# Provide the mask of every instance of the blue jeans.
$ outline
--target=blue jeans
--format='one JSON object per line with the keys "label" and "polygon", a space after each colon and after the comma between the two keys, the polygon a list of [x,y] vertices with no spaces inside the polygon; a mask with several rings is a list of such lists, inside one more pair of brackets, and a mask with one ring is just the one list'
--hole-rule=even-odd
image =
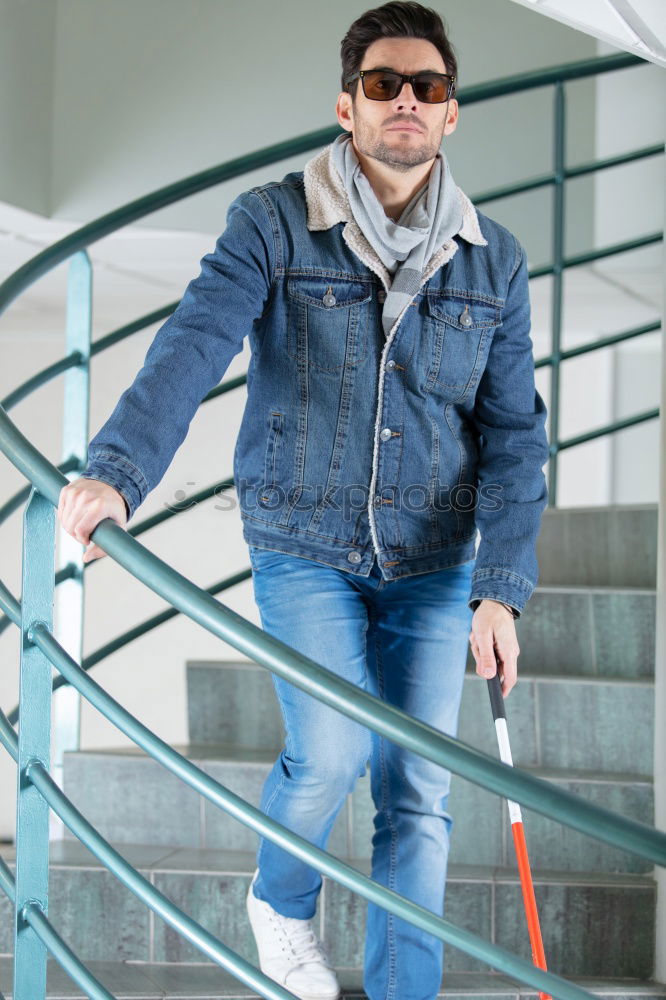
{"label": "blue jeans", "polygon": [[[455,736],[473,611],[467,606],[475,560],[441,570],[385,582],[375,559],[369,577],[358,576],[300,557],[249,546],[254,592],[264,630],[344,678],[445,733]],[[446,812],[451,772],[386,739],[273,674],[271,675],[285,724],[286,742],[263,786],[260,810],[323,849],[338,813],[370,759],[371,791],[375,809],[371,878],[442,916],[452,817]],[[369,1000],[434,1000],[442,979],[443,941],[368,901],[363,983]],[[313,918],[322,881],[320,872],[263,837],[257,851],[255,894],[284,916]]]}

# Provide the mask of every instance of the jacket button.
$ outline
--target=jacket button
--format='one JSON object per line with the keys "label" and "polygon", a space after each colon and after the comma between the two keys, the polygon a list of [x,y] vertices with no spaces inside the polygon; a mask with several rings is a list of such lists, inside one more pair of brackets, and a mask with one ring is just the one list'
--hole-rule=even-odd
{"label": "jacket button", "polygon": [[395,360],[392,359],[387,362],[386,367],[387,370],[394,370],[396,364]]}
{"label": "jacket button", "polygon": [[390,428],[384,428],[380,433],[380,439],[385,441],[391,438],[392,432]]}
{"label": "jacket button", "polygon": [[373,500],[373,503],[374,507],[378,508],[380,507],[382,503],[380,495],[376,495]]}
{"label": "jacket button", "polygon": [[467,304],[459,317],[459,320],[463,326],[468,327],[472,324],[473,321],[469,312],[469,307]]}
{"label": "jacket button", "polygon": [[361,559],[361,555],[356,551],[350,551],[347,557],[348,561],[355,564],[360,563]]}
{"label": "jacket button", "polygon": [[386,292],[383,290],[379,290],[377,294],[378,301],[381,303],[385,302],[386,296]]}
{"label": "jacket button", "polygon": [[332,287],[330,285],[329,287],[324,295],[322,300],[324,305],[327,307],[331,307],[335,305],[337,301],[335,296],[332,291]]}

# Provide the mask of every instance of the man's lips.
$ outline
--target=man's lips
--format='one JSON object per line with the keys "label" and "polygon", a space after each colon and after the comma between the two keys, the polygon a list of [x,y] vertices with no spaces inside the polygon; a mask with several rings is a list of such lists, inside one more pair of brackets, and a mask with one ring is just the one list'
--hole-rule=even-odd
{"label": "man's lips", "polygon": [[416,132],[420,132],[421,130],[415,126],[406,124],[400,124],[395,126],[389,127],[388,131],[389,130],[412,131]]}

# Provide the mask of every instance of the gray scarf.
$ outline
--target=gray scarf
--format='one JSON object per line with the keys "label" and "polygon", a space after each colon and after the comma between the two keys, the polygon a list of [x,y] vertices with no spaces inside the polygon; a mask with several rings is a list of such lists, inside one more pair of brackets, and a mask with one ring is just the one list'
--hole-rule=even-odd
{"label": "gray scarf", "polygon": [[427,181],[408,203],[397,222],[389,219],[360,166],[349,132],[337,137],[331,145],[331,159],[344,184],[355,221],[392,276],[392,282],[383,306],[382,323],[386,338],[398,317],[420,288],[423,271],[431,256],[448,239],[461,229],[463,218],[462,204],[445,155],[441,150],[436,157]]}

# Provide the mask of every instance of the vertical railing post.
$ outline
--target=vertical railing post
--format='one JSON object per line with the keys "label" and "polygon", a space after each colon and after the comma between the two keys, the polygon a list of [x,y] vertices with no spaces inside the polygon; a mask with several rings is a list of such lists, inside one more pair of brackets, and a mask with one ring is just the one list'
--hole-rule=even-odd
{"label": "vertical railing post", "polygon": [[[80,468],[67,476],[74,479],[86,465],[89,427],[90,369],[90,351],[92,327],[92,265],[87,251],[83,250],[73,255],[69,262],[66,323],[66,353],[78,352],[81,359],[79,364],[65,372],[62,444],[62,459],[77,458]],[[65,650],[79,663],[83,655],[84,581],[83,547],[61,527],[58,542],[58,570],[73,564],[77,572],[57,586],[55,619],[56,637]],[[63,758],[66,751],[80,749],[80,694],[72,686],[63,686],[54,694],[53,719],[52,775],[59,787],[63,788]],[[64,826],[58,817],[51,814],[51,839],[60,838],[64,835]]]}
{"label": "vertical railing post", "polygon": [[25,775],[29,762],[38,761],[49,770],[50,751],[52,666],[31,640],[31,627],[38,621],[52,628],[54,580],[55,510],[51,503],[33,488],[25,510],[23,522],[23,546],[20,677],[19,688],[20,720],[18,738],[16,845],[16,879],[14,925],[14,973],[13,1000],[44,1000],[46,993],[47,950],[23,916],[23,909],[27,902],[36,903],[46,915],[48,908],[49,837],[49,806]]}
{"label": "vertical railing post", "polygon": [[565,148],[566,108],[564,82],[560,80],[555,86],[554,123],[554,168],[555,182],[554,186],[552,255],[553,259],[553,279],[551,309],[551,352],[553,360],[551,365],[549,430],[550,452],[548,479],[549,506],[557,506],[560,385],[561,342],[563,295],[563,272],[565,225],[565,186],[566,152]]}

